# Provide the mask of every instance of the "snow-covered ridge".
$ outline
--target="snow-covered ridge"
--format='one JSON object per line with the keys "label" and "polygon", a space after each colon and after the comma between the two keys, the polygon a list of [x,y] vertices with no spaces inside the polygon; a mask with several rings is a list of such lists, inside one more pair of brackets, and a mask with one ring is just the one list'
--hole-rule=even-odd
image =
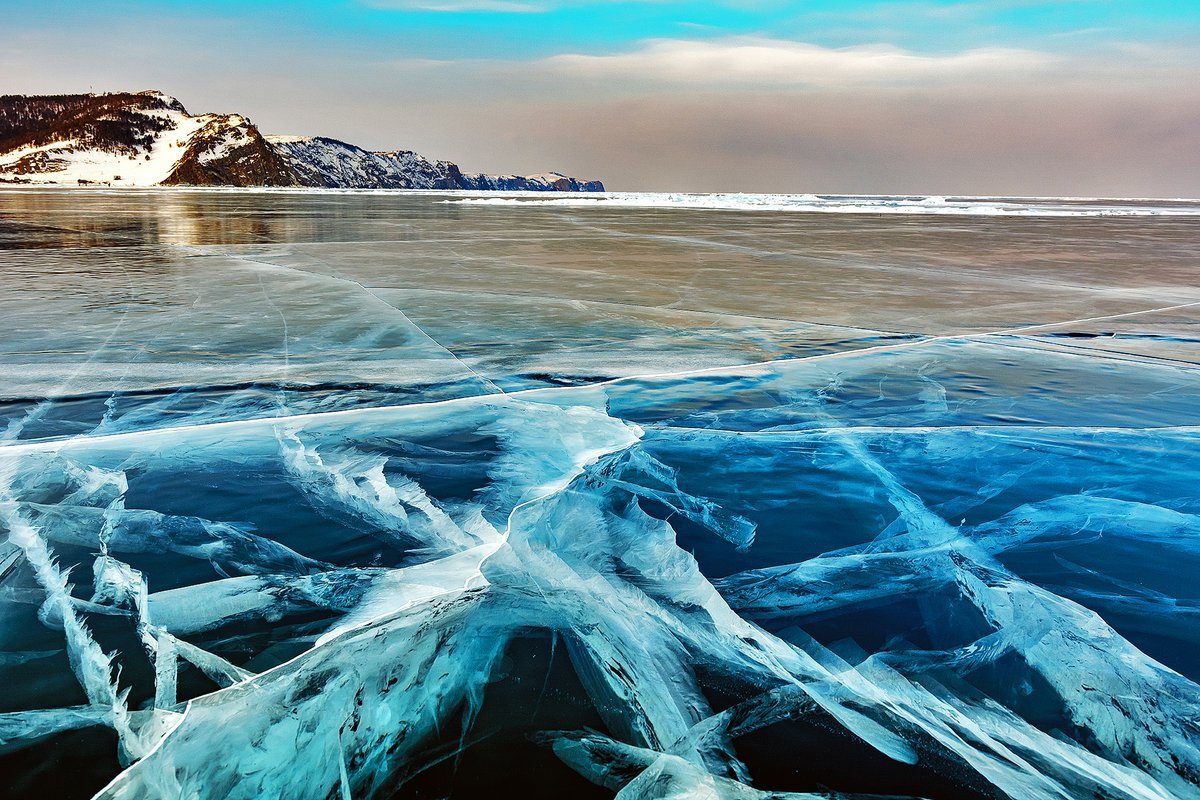
{"label": "snow-covered ridge", "polygon": [[1116,216],[1200,216],[1200,200],[1131,200],[1052,198],[920,197],[791,194],[694,193],[608,193],[600,197],[466,197],[442,202],[478,205],[525,206],[531,208],[559,207],[592,208],[641,208],[727,210],[857,214],[907,214],[961,216],[1099,217]]}
{"label": "snow-covered ridge", "polygon": [[434,161],[412,151],[400,150],[373,152],[332,138],[271,135],[266,138],[288,162],[302,185],[327,188],[383,189],[435,189],[546,191],[604,191],[604,186],[598,181],[586,182],[557,173],[542,173],[530,176],[498,175],[463,173],[457,165],[448,161]]}
{"label": "snow-covered ridge", "polygon": [[[137,115],[147,122],[158,121],[165,129],[154,137],[149,147],[135,145],[126,148],[110,147],[81,141],[76,137],[19,147],[0,154],[0,179],[15,181],[25,179],[33,182],[57,184],[104,183],[121,186],[153,185],[165,182],[172,173],[197,133],[217,117],[213,115],[191,116],[168,105],[161,108],[138,109]],[[121,121],[105,114],[98,116],[97,121]],[[136,120],[124,120],[128,124],[137,124]]]}
{"label": "snow-covered ridge", "polygon": [[366,189],[496,189],[538,191],[604,191],[600,181],[581,181],[554,172],[530,177],[465,174],[452,162],[431,160],[407,150],[373,152],[326,137],[264,136],[245,115],[192,115],[174,98],[157,91],[122,94],[0,97],[0,183],[133,186],[176,185],[229,186],[291,186]]}
{"label": "snow-covered ridge", "polygon": [[448,162],[433,162],[411,151],[372,152],[338,140],[321,137],[279,136],[271,135],[266,139],[286,161],[302,185],[329,188],[417,188],[432,189],[459,188],[455,179],[459,168]]}

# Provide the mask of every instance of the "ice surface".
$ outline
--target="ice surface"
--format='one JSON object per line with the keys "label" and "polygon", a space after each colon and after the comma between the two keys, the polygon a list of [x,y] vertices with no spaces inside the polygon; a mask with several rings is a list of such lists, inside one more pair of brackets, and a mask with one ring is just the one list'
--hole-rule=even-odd
{"label": "ice surface", "polygon": [[[1071,198],[1011,198],[916,196],[876,196],[721,193],[713,194],[610,192],[600,198],[553,198],[543,201],[562,206],[724,210],[729,211],[776,211],[808,213],[934,215],[945,216],[1021,216],[1044,217],[1142,216],[1200,216],[1200,205],[1191,200],[1082,200]],[[514,206],[530,202],[530,197],[467,197],[443,202],[470,204]]]}
{"label": "ice surface", "polygon": [[[1200,230],[1187,202],[918,199],[611,197],[578,205],[510,196],[495,204],[451,203],[420,193],[13,190],[0,197],[0,250],[6,335],[0,338],[0,680],[0,750],[7,796],[134,798],[352,798],[493,796],[663,798],[1200,798],[1200,459],[1200,379],[1195,362]],[[780,213],[843,204],[862,214]]]}

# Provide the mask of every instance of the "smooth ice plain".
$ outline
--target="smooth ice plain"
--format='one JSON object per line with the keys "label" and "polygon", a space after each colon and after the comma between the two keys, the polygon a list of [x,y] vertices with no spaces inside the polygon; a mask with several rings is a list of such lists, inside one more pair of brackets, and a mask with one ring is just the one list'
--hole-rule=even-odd
{"label": "smooth ice plain", "polygon": [[400,193],[28,189],[0,193],[0,529],[0,796],[69,798],[817,798],[1200,798],[1200,204],[1060,201],[632,196],[585,200]]}

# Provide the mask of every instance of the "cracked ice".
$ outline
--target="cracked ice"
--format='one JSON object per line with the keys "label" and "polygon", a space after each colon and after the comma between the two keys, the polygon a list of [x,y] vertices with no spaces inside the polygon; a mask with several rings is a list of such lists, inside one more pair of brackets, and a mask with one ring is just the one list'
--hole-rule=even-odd
{"label": "cracked ice", "polygon": [[[962,224],[822,218],[590,208],[446,206],[429,197],[29,192],[0,217],[0,261],[14,277],[2,352],[6,432],[0,444],[0,746],[9,794],[108,798],[356,798],[481,796],[665,798],[1200,798],[1200,598],[1190,577],[1200,571],[1200,385],[1195,334],[1200,295],[1185,278],[1200,262],[1194,220],[1102,219],[1067,226],[1052,247],[1025,218]],[[981,251],[997,236],[1017,254],[993,263]],[[145,219],[137,230],[105,222],[120,212]],[[999,278],[1004,270],[1029,269],[1030,287]]]}

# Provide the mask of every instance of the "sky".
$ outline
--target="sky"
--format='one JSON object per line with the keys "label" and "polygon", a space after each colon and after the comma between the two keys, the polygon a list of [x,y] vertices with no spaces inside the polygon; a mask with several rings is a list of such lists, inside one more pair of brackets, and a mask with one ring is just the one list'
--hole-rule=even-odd
{"label": "sky", "polygon": [[242,113],[266,132],[329,136],[372,149],[409,149],[481,172],[528,174],[551,170],[604,182],[613,190],[1134,197],[1200,197],[1200,0],[848,0],[695,2],[606,0],[293,0],[282,2],[127,0],[1,0],[0,94],[160,90],[179,98],[191,112]]}

